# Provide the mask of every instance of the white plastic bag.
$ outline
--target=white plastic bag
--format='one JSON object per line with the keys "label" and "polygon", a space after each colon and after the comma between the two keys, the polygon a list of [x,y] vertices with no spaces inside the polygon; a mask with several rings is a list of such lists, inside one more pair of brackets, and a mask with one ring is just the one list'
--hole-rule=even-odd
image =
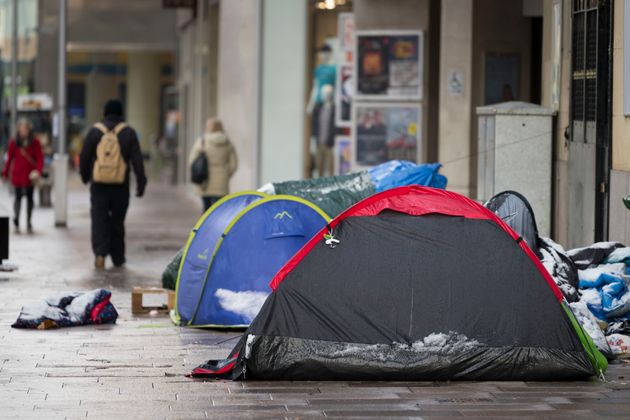
{"label": "white plastic bag", "polygon": [[607,336],[607,340],[610,347],[613,353],[619,357],[625,358],[626,357],[630,357],[630,337],[626,335],[620,334],[615,333]]}

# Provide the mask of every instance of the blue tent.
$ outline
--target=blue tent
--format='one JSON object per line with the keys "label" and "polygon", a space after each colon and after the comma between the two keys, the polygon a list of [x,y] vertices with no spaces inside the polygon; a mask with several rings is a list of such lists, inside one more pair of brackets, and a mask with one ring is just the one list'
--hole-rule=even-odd
{"label": "blue tent", "polygon": [[202,327],[243,327],[248,325],[255,316],[270,292],[269,282],[279,269],[317,232],[328,222],[329,217],[315,205],[297,197],[281,195],[268,196],[254,191],[229,195],[218,202],[204,214],[190,234],[181,263],[177,280],[174,321],[182,325]]}

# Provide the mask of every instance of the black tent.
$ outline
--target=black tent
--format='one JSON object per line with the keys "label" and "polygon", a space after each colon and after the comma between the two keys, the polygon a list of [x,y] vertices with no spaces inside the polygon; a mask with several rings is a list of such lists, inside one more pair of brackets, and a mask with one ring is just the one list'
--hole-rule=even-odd
{"label": "black tent", "polygon": [[488,209],[456,193],[424,187],[401,187],[377,194],[355,205],[331,221],[329,225],[307,243],[276,275],[271,284],[273,290],[259,314],[226,360],[210,362],[193,370],[192,375],[220,378],[300,379],[307,380],[436,380],[459,379],[482,380],[554,380],[583,378],[605,370],[606,362],[577,322],[558,288],[536,257],[516,233]]}
{"label": "black tent", "polygon": [[534,213],[528,200],[521,194],[515,191],[508,190],[495,195],[484,205],[498,216],[524,239],[537,256],[540,256],[539,247],[539,235]]}

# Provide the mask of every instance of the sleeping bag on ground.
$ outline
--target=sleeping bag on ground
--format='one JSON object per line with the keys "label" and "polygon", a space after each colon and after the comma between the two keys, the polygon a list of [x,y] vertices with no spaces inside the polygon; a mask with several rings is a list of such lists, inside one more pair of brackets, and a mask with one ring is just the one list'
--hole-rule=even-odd
{"label": "sleeping bag on ground", "polygon": [[46,298],[35,304],[24,306],[18,318],[12,327],[18,328],[43,329],[98,324],[114,324],[118,316],[116,309],[110,301],[111,292],[104,289],[96,289],[89,292],[74,292],[61,294]]}

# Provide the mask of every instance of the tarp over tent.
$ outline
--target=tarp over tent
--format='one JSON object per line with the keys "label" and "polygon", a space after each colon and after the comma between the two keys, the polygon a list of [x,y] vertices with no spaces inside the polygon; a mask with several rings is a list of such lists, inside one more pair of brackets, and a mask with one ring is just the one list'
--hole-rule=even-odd
{"label": "tarp over tent", "polygon": [[227,360],[210,362],[193,370],[192,376],[239,378],[324,380],[333,379],[358,380],[566,380],[587,377],[605,370],[606,361],[577,322],[558,288],[535,256],[514,231],[488,209],[459,194],[437,189],[411,186],[392,189],[363,200],[334,219],[305,245],[276,275],[271,284],[274,291]]}
{"label": "tarp over tent", "polygon": [[428,186],[445,189],[448,179],[438,171],[442,165],[438,163],[416,164],[411,162],[399,160],[392,160],[376,166],[370,169],[345,175],[303,180],[280,182],[263,187],[262,191],[278,194],[289,194],[303,198],[317,205],[328,214],[334,217],[359,201],[376,193],[399,186],[416,185]]}
{"label": "tarp over tent", "polygon": [[176,286],[176,306],[173,318],[176,323],[189,326],[210,327],[246,327],[256,315],[271,290],[268,285],[270,280],[277,271],[290,258],[318,231],[330,220],[327,215],[314,205],[300,198],[282,195],[270,196],[260,193],[246,192],[227,196],[209,209],[199,221],[191,233],[183,255]]}

